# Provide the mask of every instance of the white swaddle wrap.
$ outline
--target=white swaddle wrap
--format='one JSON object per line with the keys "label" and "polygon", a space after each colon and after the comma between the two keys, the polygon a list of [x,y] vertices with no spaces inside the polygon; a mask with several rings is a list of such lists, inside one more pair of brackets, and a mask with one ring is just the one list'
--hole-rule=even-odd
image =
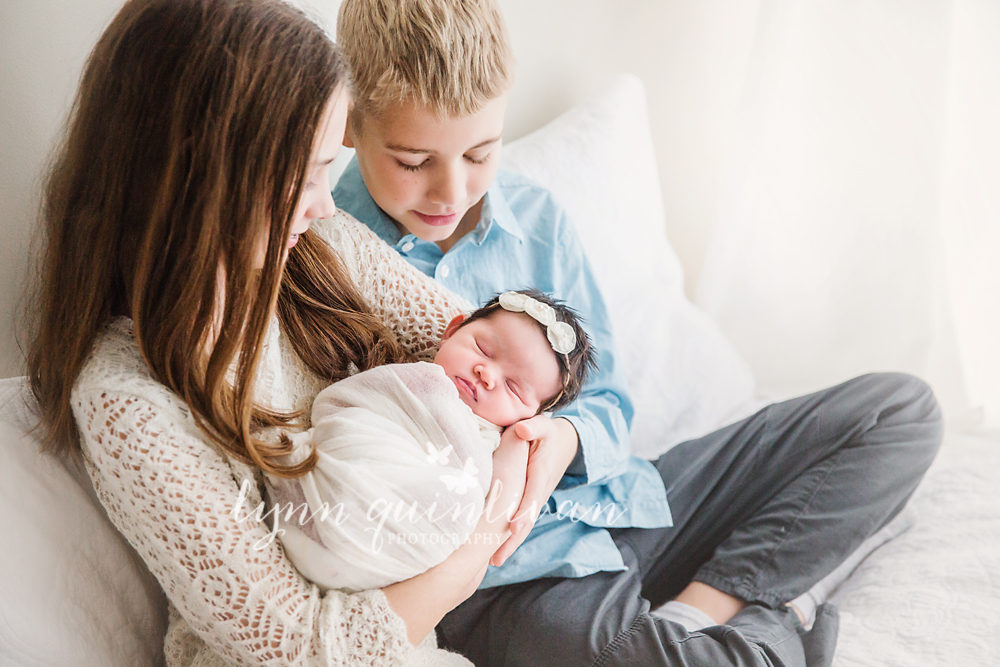
{"label": "white swaddle wrap", "polygon": [[492,476],[492,455],[500,439],[500,428],[474,415],[440,366],[424,362],[377,367],[333,384],[318,394],[312,408],[312,429],[294,437],[295,450],[300,456],[315,444],[319,458],[316,468],[297,480],[314,521],[302,528],[296,521],[282,520],[280,537],[291,560],[303,575],[322,587],[357,591],[378,588],[416,575],[441,562],[463,542],[477,523]]}

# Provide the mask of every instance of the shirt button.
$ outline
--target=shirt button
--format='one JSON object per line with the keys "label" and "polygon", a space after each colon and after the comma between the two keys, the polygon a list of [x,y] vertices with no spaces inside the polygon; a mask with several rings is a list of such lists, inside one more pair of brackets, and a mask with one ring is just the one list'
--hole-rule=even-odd
{"label": "shirt button", "polygon": [[443,278],[447,278],[450,274],[450,268],[447,266],[442,266],[439,270],[439,275]]}
{"label": "shirt button", "polygon": [[403,244],[401,248],[403,252],[407,252],[411,251],[414,247],[414,246],[413,242],[407,241],[407,242]]}

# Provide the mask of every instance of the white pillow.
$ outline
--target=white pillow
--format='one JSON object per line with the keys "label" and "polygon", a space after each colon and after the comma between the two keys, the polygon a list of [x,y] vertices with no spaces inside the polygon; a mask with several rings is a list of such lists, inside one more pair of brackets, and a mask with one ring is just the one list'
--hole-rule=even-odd
{"label": "white pillow", "polygon": [[167,615],[165,596],[142,562],[109,521],[86,475],[70,463],[39,452],[37,440],[28,432],[36,421],[27,399],[29,395],[23,378],[0,379],[0,514],[4,536],[0,545],[0,664],[5,666],[110,667],[162,664]]}
{"label": "white pillow", "polygon": [[508,144],[503,152],[502,167],[536,180],[551,191],[573,219],[609,308],[625,372],[636,408],[632,431],[632,449],[637,455],[652,458],[679,442],[707,433],[748,411],[755,382],[748,366],[711,320],[684,297],[682,266],[666,238],[664,213],[642,84],[634,75],[621,75],[605,93],[575,107],[536,132]]}

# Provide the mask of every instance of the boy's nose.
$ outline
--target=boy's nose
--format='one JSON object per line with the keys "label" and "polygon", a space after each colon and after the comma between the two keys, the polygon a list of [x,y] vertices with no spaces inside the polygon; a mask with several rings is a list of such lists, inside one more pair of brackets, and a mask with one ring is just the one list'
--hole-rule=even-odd
{"label": "boy's nose", "polygon": [[460,169],[452,167],[445,167],[429,193],[429,197],[433,203],[447,207],[459,206],[464,202],[466,191],[464,179]]}

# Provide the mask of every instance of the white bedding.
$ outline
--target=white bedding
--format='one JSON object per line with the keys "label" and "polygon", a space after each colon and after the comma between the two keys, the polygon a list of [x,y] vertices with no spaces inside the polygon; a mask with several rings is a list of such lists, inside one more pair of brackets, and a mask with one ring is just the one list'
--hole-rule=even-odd
{"label": "white bedding", "polygon": [[[20,380],[1,380],[0,385],[0,455],[7,464],[1,469],[0,514],[11,537],[0,544],[0,665],[67,667],[154,664],[161,650],[165,605],[155,583],[108,523],[88,486],[80,489],[63,466],[35,453],[32,438],[17,435],[24,422],[14,417],[20,402]],[[939,456],[909,503],[917,522],[908,532],[875,551],[832,597],[841,611],[841,628],[833,667],[954,667],[1000,665],[1000,434],[990,437],[947,432]]]}
{"label": "white bedding", "polygon": [[1000,435],[986,436],[947,432],[938,456],[909,504],[917,520],[913,528],[873,553],[832,597],[841,611],[841,625],[834,667],[936,667],[1000,665]]}

